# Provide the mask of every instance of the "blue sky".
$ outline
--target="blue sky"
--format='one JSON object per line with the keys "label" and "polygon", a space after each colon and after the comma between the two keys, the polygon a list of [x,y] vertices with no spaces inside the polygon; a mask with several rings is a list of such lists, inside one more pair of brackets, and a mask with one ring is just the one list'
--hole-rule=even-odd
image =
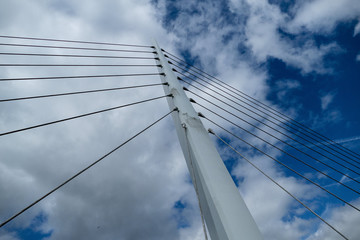
{"label": "blue sky", "polygon": [[[332,11],[325,1],[310,1],[306,2],[286,1],[212,1],[188,2],[166,1],[168,12],[162,23],[169,32],[175,32],[179,38],[179,54],[191,64],[209,69],[210,73],[218,76],[226,68],[234,69],[242,63],[247,65],[255,74],[260,72],[264,75],[262,84],[267,88],[261,97],[268,103],[289,114],[306,125],[332,139],[349,139],[342,144],[355,151],[359,151],[359,113],[355,109],[359,105],[360,99],[356,89],[359,89],[359,64],[358,55],[360,51],[358,16],[345,6],[346,1],[338,2],[339,13],[331,15]],[[340,207],[342,203],[332,197],[316,193],[312,200],[318,213],[326,215],[326,212],[337,211],[334,206]],[[289,215],[283,216],[283,221],[289,223],[296,222],[295,218],[312,219],[312,215],[307,212],[295,213],[302,207],[294,206],[289,208]],[[225,162],[228,168],[242,184],[246,179],[237,165],[238,159],[230,158]],[[318,221],[313,228],[308,227],[309,232],[304,231],[299,239],[321,239],[322,230]],[[350,201],[355,201],[359,196],[335,186],[329,188]],[[288,156],[281,155],[277,157],[304,174],[309,174],[309,170],[290,161]],[[274,167],[288,177],[295,175],[281,167]],[[220,57],[224,49],[232,47],[232,52]],[[326,186],[332,182],[325,179],[318,179],[320,183]],[[288,147],[284,149],[297,156],[297,153]],[[351,187],[358,188],[357,183],[350,183]],[[236,76],[231,76],[233,83],[237,81]],[[306,11],[313,14],[318,16],[309,16]],[[339,167],[335,164],[328,163],[334,167]],[[237,132],[236,127],[231,130]],[[277,239],[273,235],[270,239]],[[217,68],[220,64],[223,68]],[[225,61],[223,66],[221,60]]]}
{"label": "blue sky", "polygon": [[[5,0],[0,3],[0,35],[23,36],[143,44],[149,45],[154,37],[163,48],[254,97],[292,117],[304,124],[355,151],[360,153],[360,97],[358,93],[360,88],[360,5],[357,0],[319,0],[297,1],[284,0],[174,1],[159,0],[125,1],[112,0],[100,1],[43,1]],[[0,239],[63,239],[76,238],[101,239],[204,239],[196,199],[171,120],[167,119],[151,132],[112,157],[105,163],[46,200],[12,224],[0,231]],[[65,124],[61,127],[46,129],[0,139],[0,193],[0,216],[2,220],[44,193],[82,167],[167,111],[166,101],[125,112],[110,113],[97,118]],[[259,173],[217,141],[217,146],[255,220],[266,239],[338,239],[337,235]],[[133,92],[63,99],[14,104],[7,103],[0,106],[0,125],[2,131],[92,110],[163,94],[161,88]],[[355,239],[360,233],[356,226],[360,223],[359,213],[345,206],[299,178],[219,130],[214,128],[271,176],[304,201],[351,239]],[[119,82],[108,80],[53,83],[34,82],[21,85],[6,83],[0,89],[0,95],[5,97],[118,86]],[[13,77],[63,74],[62,70],[46,70],[1,68],[0,78]],[[286,161],[301,172],[327,186],[331,182],[296,164],[283,154],[271,148],[265,148],[278,159]],[[213,118],[257,146],[264,147],[261,141],[243,133],[224,120]],[[68,74],[100,73],[119,73],[116,69],[74,69]],[[359,200],[355,194],[348,193],[337,186],[328,186],[359,207]],[[296,152],[258,131],[253,132],[292,153]],[[158,81],[155,77],[137,82]],[[138,151],[138,145],[148,147],[143,151]],[[204,120],[205,127],[215,127]],[[19,62],[30,61],[22,57]],[[195,105],[196,110],[207,113]],[[255,124],[249,117],[243,118]],[[4,47],[0,51],[11,51]],[[130,80],[123,84],[133,84]]]}

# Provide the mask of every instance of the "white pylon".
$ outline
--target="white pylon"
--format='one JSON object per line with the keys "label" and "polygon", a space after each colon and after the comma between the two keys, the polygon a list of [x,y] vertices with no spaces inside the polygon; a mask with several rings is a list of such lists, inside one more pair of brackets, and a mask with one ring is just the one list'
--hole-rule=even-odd
{"label": "white pylon", "polygon": [[244,202],[237,188],[212,142],[197,113],[190,102],[167,60],[158,44],[154,40],[154,45],[157,56],[157,63],[162,66],[159,71],[165,74],[161,76],[162,83],[168,83],[168,85],[164,85],[165,94],[173,94],[173,98],[167,98],[170,109],[178,108],[178,112],[173,112],[172,114],[180,144],[188,166],[191,178],[199,198],[201,212],[204,216],[209,233],[212,240],[258,240],[263,239],[259,230],[254,220]]}

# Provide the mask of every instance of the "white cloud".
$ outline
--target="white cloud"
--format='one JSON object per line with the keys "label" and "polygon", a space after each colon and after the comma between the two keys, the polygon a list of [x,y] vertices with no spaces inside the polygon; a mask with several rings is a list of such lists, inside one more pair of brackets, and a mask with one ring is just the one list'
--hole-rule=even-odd
{"label": "white cloud", "polygon": [[[180,39],[187,39],[178,43],[183,49],[188,50],[196,60],[205,70],[234,85],[245,92],[259,99],[264,100],[268,90],[266,86],[267,72],[258,65],[264,62],[270,57],[274,57],[280,59],[289,65],[300,69],[304,73],[314,72],[323,73],[331,71],[323,66],[323,60],[326,54],[339,50],[336,43],[317,46],[311,38],[301,43],[283,37],[278,31],[280,27],[286,30],[292,18],[282,13],[276,5],[271,5],[264,1],[231,1],[230,10],[239,17],[236,25],[228,25],[222,21],[221,15],[213,9],[220,8],[217,2],[212,3],[214,8],[204,7],[209,3],[196,3],[192,1],[174,3],[179,10],[176,20],[172,19],[169,30],[174,32]],[[294,209],[294,201],[279,190],[249,167],[240,166],[233,173],[244,180],[241,184],[240,191],[264,234],[269,239],[300,239],[312,233],[308,230],[314,224],[318,224],[316,219],[303,219],[299,217],[295,217],[290,221],[283,220],[288,216],[289,209]],[[288,188],[301,196],[306,196],[311,204],[311,197],[322,195],[309,186],[290,177],[275,174],[277,168],[273,165],[261,163],[265,170],[271,173]],[[238,133],[242,136],[246,136],[246,140],[257,146],[265,147],[263,143],[251,135]],[[253,129],[251,130],[273,144],[278,142],[262,132]],[[253,154],[253,150],[249,150],[239,141],[233,143],[239,145],[246,153]],[[290,83],[287,87],[291,89],[300,88],[302,84]],[[229,127],[232,125],[219,118],[213,119],[225,126]],[[267,128],[272,133],[280,138],[285,139],[281,134]],[[195,108],[208,116],[212,116],[200,107]],[[189,13],[190,9],[195,9],[197,14],[193,16]],[[252,123],[257,124],[253,119],[244,116],[245,119]],[[216,101],[214,102],[227,109],[234,110]],[[233,116],[223,113],[228,119],[235,120]],[[299,212],[305,211],[299,205],[295,210]],[[279,152],[272,151],[273,156],[280,156]],[[320,203],[313,203],[312,207],[316,209]],[[273,201],[262,201],[265,199],[276,199]],[[241,53],[244,47],[248,52]],[[206,106],[212,109],[219,110],[212,106]],[[241,121],[241,126],[247,125]],[[233,49],[239,49],[238,53]],[[232,128],[232,132],[238,132]],[[208,122],[204,121],[206,127]],[[230,139],[237,140],[231,136]],[[257,189],[262,189],[261,193]]]}
{"label": "white cloud", "polygon": [[[234,169],[234,174],[241,179],[246,179],[240,185],[240,191],[244,196],[249,208],[260,227],[265,239],[299,239],[310,232],[308,229],[314,220],[306,220],[299,217],[290,217],[292,214],[301,213],[305,210],[288,195],[259,172],[247,163],[241,163],[245,160],[240,160],[240,164]],[[308,204],[312,201],[312,208],[316,208],[319,203],[311,200],[319,194],[318,190],[311,186],[300,182],[292,177],[287,177],[281,174],[277,169],[276,163],[269,159],[264,157],[251,158],[253,163],[261,168],[277,182],[297,197],[302,197],[302,200]],[[292,212],[288,211],[292,208]],[[257,190],[264,189],[261,191]],[[268,199],[268,201],[263,200]]]}
{"label": "white cloud", "polygon": [[279,28],[286,29],[291,18],[286,14],[281,12],[279,8],[264,1],[248,1],[250,8],[250,14],[246,26],[246,44],[252,51],[257,60],[262,62],[266,61],[268,57],[274,57],[280,59],[286,63],[297,68],[300,68],[305,73],[314,72],[323,73],[331,70],[324,68],[322,61],[325,55],[333,51],[337,51],[338,47],[334,43],[325,45],[316,46],[313,40],[309,39],[300,44],[293,40],[282,37],[279,32]]}
{"label": "white cloud", "polygon": [[329,34],[340,21],[347,21],[351,20],[360,16],[360,7],[357,0],[344,0],[336,1],[318,0],[313,1],[305,1],[300,3],[299,5],[294,19],[290,25],[293,30],[300,31],[303,26],[308,30],[315,32],[322,33],[327,33]]}
{"label": "white cloud", "polygon": [[[193,1],[179,1],[175,3],[182,7],[177,19],[164,29],[161,23],[166,10],[166,1],[161,1],[155,6],[148,1],[40,1],[8,0],[0,2],[0,25],[2,34],[146,44],[155,36],[163,48],[176,53],[179,48],[189,50],[203,68],[254,97],[266,102],[268,74],[265,67],[260,65],[269,57],[275,57],[305,72],[325,72],[322,61],[325,55],[336,48],[335,44],[317,46],[310,40],[300,46],[281,37],[278,32],[278,28],[286,25],[288,18],[274,5],[270,5],[265,1],[232,1],[231,10],[237,16],[234,24],[229,25],[223,20],[218,1],[207,3],[197,3]],[[188,180],[187,169],[170,119],[168,119],[65,187],[16,220],[11,226],[28,228],[32,218],[43,212],[48,218],[38,229],[46,233],[53,230],[52,239],[202,239],[202,229],[194,191]],[[150,104],[112,112],[101,115],[0,138],[1,161],[0,166],[0,193],[0,211],[2,220],[37,198],[123,141],[166,111],[167,107],[165,100]],[[144,90],[48,100],[2,104],[0,110],[0,128],[4,131],[121,104],[163,94],[160,88]],[[240,190],[264,233],[275,239],[301,238],[309,232],[303,229],[313,223],[299,217],[287,222],[282,220],[294,206],[293,200],[276,189],[250,167],[238,165],[233,172],[239,177],[244,177]],[[16,83],[4,83],[0,89],[1,96],[6,97],[99,88],[134,84],[134,80],[94,80],[88,80]],[[267,162],[263,167],[291,190],[308,199],[319,194],[308,185],[279,173],[275,166]],[[22,70],[8,69],[0,72],[1,77],[9,77],[59,75],[66,74],[60,69],[42,70],[34,69]],[[68,74],[98,74],[100,69],[71,69]],[[179,200],[186,202],[187,206],[180,214],[172,206]],[[16,239],[15,233],[1,230],[1,239]],[[253,131],[275,145],[279,142],[258,130]],[[189,227],[179,229],[177,225],[179,216],[188,223]],[[248,136],[248,141],[258,146],[265,145],[254,137]],[[158,77],[135,81],[139,83],[158,82]],[[293,83],[287,83],[288,90],[300,87]],[[119,69],[110,69],[107,73],[124,72]],[[259,202],[269,196],[276,201]],[[285,138],[272,130],[268,130],[280,138]],[[249,117],[243,117],[252,123],[258,124]],[[197,14],[187,12],[196,7]],[[104,63],[95,59],[92,63]],[[56,60],[67,63],[71,60]],[[281,155],[274,150],[275,157]],[[301,211],[300,207],[295,207],[296,211]],[[222,122],[226,127],[231,124]],[[257,191],[260,185],[263,191]],[[264,159],[254,159],[260,162]]]}
{"label": "white cloud", "polygon": [[333,101],[336,94],[333,92],[331,92],[326,94],[322,96],[321,95],[320,101],[321,99],[321,108],[323,111],[327,109],[328,109],[328,107]]}
{"label": "white cloud", "polygon": [[[61,189],[9,224],[9,228],[2,229],[0,233],[1,239],[18,239],[12,227],[23,228],[29,227],[33,218],[42,212],[47,218],[46,222],[35,228],[46,233],[53,230],[51,239],[180,239],[189,239],[201,229],[201,224],[194,191],[187,181],[187,169],[170,118],[152,129]],[[99,115],[7,136],[2,136],[0,140],[1,158],[0,170],[1,174],[0,192],[5,193],[0,195],[1,222],[106,153],[168,111],[165,99],[159,101]],[[136,2],[130,1],[54,1],[50,2],[38,1],[29,2],[20,1],[2,1],[0,5],[1,33],[10,35],[141,44],[150,45],[152,35],[157,36],[165,49],[172,49],[171,34],[168,38],[154,14],[154,7],[147,1]],[[146,89],[29,101],[2,103],[0,110],[0,119],[1,132],[101,109],[152,97],[163,95],[161,86]],[[159,76],[145,78],[109,79],[83,79],[2,83],[1,92],[2,98],[18,96],[24,96],[159,82]],[[83,69],[79,68],[59,69],[8,69],[0,71],[1,78],[41,76],[106,74],[128,72],[157,72],[156,68],[140,69]],[[106,60],[60,59],[22,58],[19,62],[73,63],[110,63]],[[190,225],[185,230],[177,228],[177,213],[173,206],[180,199],[186,202],[189,210],[183,217]],[[3,48],[1,50],[27,52],[40,52],[40,49],[10,48]],[[130,62],[153,64],[154,60],[140,61],[133,60]],[[80,53],[80,51],[64,51],[63,53]],[[117,63],[131,63],[120,59]],[[49,53],[61,53],[55,49]],[[3,57],[4,62],[12,59]],[[85,54],[97,54],[92,51]]]}
{"label": "white cloud", "polygon": [[360,33],[360,19],[354,29],[354,36],[353,34],[354,37],[358,34]]}
{"label": "white cloud", "polygon": [[276,85],[277,91],[276,89],[278,101],[279,100],[282,101],[291,101],[289,98],[288,94],[290,93],[290,89],[291,90],[301,89],[301,85],[299,81],[291,79],[286,79],[282,81],[279,81]]}
{"label": "white cloud", "polygon": [[339,123],[344,118],[342,113],[341,113],[339,109],[327,109],[329,110],[325,111],[321,114],[314,116],[312,116],[312,122],[311,127],[314,128],[320,129],[323,128],[329,124]]}
{"label": "white cloud", "polygon": [[[349,239],[357,239],[360,234],[360,229],[352,226],[355,223],[360,222],[360,218],[358,213],[354,212],[353,210],[346,206],[340,206],[342,207],[337,207],[329,209],[324,213],[329,216],[330,216],[328,220],[329,223],[334,225],[335,228],[342,233]],[[326,225],[322,223],[320,227],[314,235],[311,236],[306,240],[324,239],[328,240],[333,239],[342,239],[340,236]],[[360,205],[358,200],[351,203],[355,205]]]}

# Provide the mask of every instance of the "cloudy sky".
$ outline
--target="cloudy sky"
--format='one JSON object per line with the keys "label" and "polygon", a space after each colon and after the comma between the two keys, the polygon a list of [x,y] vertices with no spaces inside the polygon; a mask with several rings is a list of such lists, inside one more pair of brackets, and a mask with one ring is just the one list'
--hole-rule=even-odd
{"label": "cloudy sky", "polygon": [[[360,94],[360,5],[358,0],[308,0],[304,1],[276,0],[181,1],[79,0],[1,0],[0,5],[0,35],[36,37],[149,45],[156,39],[161,47],[239,89],[305,124],[354,151],[360,152]],[[0,240],[36,239],[204,239],[196,197],[171,119],[167,118],[52,195],[4,227],[0,229]],[[74,174],[96,160],[169,111],[164,98],[143,104],[10,135],[0,136],[0,218],[2,222]],[[343,239],[251,166],[214,138],[215,143],[265,239]],[[59,119],[164,95],[161,85],[146,88],[52,98],[0,103],[0,133]],[[271,176],[350,239],[359,239],[360,213],[285,169],[204,120],[205,127],[211,127]],[[160,82],[158,76],[141,77],[0,82],[0,99],[56,93],[137,85]],[[0,78],[142,73],[157,73],[156,67],[95,67],[0,67]],[[355,206],[360,207],[358,196],[315,172],[294,163],[287,156],[203,109],[195,105],[196,109],[278,159],[285,161],[304,175],[337,194]],[[154,60],[50,58],[1,55],[0,63],[103,64],[154,64]],[[152,53],[130,53],[0,46],[0,52],[103,55],[152,57]],[[96,47],[139,50],[139,48],[31,41],[0,38],[0,43],[36,44],[81,47]],[[227,118],[235,121],[280,148],[297,154],[279,141],[229,115],[221,113]],[[322,168],[328,174],[356,189],[360,189],[358,183],[350,182],[328,169]],[[263,127],[284,141],[289,140],[275,130]],[[244,119],[260,127],[254,119],[242,115]],[[355,178],[359,176],[346,169],[340,169]],[[212,92],[205,87],[196,85],[206,92]],[[204,92],[196,92],[200,95],[210,99]],[[221,112],[207,103],[208,108]],[[189,97],[197,98],[189,92]]]}

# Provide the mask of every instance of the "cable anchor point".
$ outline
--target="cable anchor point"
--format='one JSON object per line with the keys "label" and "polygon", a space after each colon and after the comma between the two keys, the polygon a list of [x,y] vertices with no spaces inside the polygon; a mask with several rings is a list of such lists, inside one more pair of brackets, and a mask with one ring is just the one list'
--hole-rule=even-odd
{"label": "cable anchor point", "polygon": [[207,118],[200,112],[198,112],[198,116],[203,118]]}
{"label": "cable anchor point", "polygon": [[[197,103],[196,102],[194,99],[190,98],[189,101],[193,103]],[[201,114],[200,112],[199,114]]]}
{"label": "cable anchor point", "polygon": [[210,128],[208,129],[208,133],[215,135],[214,131]]}

